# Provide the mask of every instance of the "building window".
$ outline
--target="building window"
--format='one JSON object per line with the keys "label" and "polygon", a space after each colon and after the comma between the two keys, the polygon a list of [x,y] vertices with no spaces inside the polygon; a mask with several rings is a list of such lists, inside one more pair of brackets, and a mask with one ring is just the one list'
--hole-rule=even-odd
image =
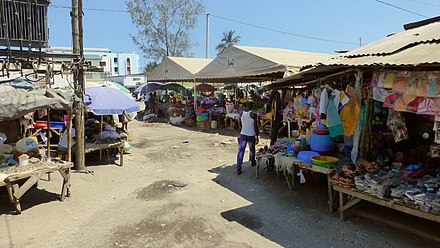
{"label": "building window", "polygon": [[130,58],[128,58],[126,59],[127,71],[127,75],[131,75],[131,65]]}
{"label": "building window", "polygon": [[99,65],[102,67],[106,67],[106,62],[104,61],[100,61]]}
{"label": "building window", "polygon": [[117,73],[118,73],[118,67],[114,67],[114,72]]}
{"label": "building window", "polygon": [[114,63],[118,63],[118,58],[116,56],[114,59]]}

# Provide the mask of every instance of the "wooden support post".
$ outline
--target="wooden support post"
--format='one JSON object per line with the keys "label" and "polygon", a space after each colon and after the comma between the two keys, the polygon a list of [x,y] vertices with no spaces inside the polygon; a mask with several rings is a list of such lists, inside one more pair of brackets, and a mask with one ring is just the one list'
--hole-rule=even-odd
{"label": "wooden support post", "polygon": [[346,197],[344,193],[340,191],[339,192],[339,210],[340,220],[343,221],[345,220],[343,207],[344,207],[345,202],[346,198],[344,197]]}
{"label": "wooden support post", "polygon": [[70,162],[71,162],[72,154],[71,156],[72,146],[71,142],[72,138],[72,112],[70,111],[68,111],[68,115],[67,130],[67,161]]}
{"label": "wooden support post", "polygon": [[51,157],[50,144],[51,137],[50,124],[50,109],[47,109],[47,158],[49,161]]}

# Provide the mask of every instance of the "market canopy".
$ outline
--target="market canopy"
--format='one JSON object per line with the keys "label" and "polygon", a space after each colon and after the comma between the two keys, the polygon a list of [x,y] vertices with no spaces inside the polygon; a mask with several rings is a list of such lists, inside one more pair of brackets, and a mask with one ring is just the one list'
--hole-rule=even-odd
{"label": "market canopy", "polygon": [[164,85],[161,88],[164,90],[176,90],[176,91],[180,90],[184,90],[187,89],[183,86],[177,83],[168,83]]}
{"label": "market canopy", "polygon": [[315,53],[274,48],[251,47],[245,46],[232,46],[222,53],[198,73],[196,75],[197,81],[229,83],[243,82],[272,81],[290,75],[299,71],[302,66],[329,59],[335,55]]}
{"label": "market canopy", "polygon": [[139,106],[132,98],[120,91],[116,89],[107,87],[95,87],[91,88],[85,88],[84,100],[87,109],[91,110],[94,114],[99,115],[111,115],[115,114],[120,115],[124,113],[122,112],[131,113],[136,112],[140,110]]}
{"label": "market canopy", "polygon": [[196,73],[198,72],[212,61],[211,59],[197,58],[173,57],[167,57],[147,75],[148,82],[177,82],[175,81],[183,82],[181,81],[191,82],[193,81]]}
{"label": "market canopy", "polygon": [[72,109],[73,103],[73,95],[50,89],[34,89],[30,90],[13,87],[4,83],[3,85],[0,85],[0,121],[4,121],[16,119],[36,110],[47,108],[54,110],[68,110]]}
{"label": "market canopy", "polygon": [[440,66],[440,19],[436,18],[432,23],[424,24],[413,23],[404,26],[409,28],[403,32],[392,35],[383,39],[350,51],[344,54],[325,61],[321,61],[319,64],[305,66],[301,72],[295,75],[281,79],[266,87],[267,88],[279,88],[306,83],[307,81],[331,74],[366,67],[371,68],[375,67],[379,68],[418,67],[425,67]]}
{"label": "market canopy", "polygon": [[109,81],[102,81],[98,82],[86,82],[85,86],[88,88],[95,87],[108,87],[117,89],[126,94],[130,94],[130,92],[127,88],[120,84],[115,82]]}

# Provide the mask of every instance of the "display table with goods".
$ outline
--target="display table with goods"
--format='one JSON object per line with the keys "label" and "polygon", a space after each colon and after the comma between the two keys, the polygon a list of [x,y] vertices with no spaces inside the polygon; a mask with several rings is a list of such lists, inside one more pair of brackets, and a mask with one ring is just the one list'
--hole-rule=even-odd
{"label": "display table with goods", "polygon": [[86,139],[85,148],[85,153],[91,153],[96,151],[100,151],[100,160],[102,157],[102,152],[107,151],[111,149],[116,149],[119,154],[120,166],[123,166],[123,154],[126,143],[127,142],[123,140],[129,137],[125,132],[118,133],[116,128],[108,124],[103,124],[102,127],[100,122],[93,118],[86,119],[85,128]]}
{"label": "display table with goods", "polygon": [[235,130],[235,122],[239,120],[240,116],[241,115],[237,112],[230,112],[232,113],[227,113],[225,116],[225,124],[229,130]]}
{"label": "display table with goods", "polygon": [[218,127],[224,126],[223,125],[222,121],[223,121],[225,117],[225,108],[221,107],[215,107],[215,106],[210,109],[209,110],[209,124],[211,128],[211,129],[215,129]]}
{"label": "display table with goods", "polygon": [[10,202],[14,205],[17,213],[21,213],[21,209],[20,200],[22,196],[44,176],[50,173],[58,171],[63,179],[60,200],[63,201],[66,196],[70,196],[70,168],[73,167],[73,163],[61,161],[43,161],[37,158],[20,158],[20,165],[14,166],[0,167],[0,187],[4,186],[7,190]]}
{"label": "display table with goods", "polygon": [[304,174],[305,170],[318,173],[325,175],[327,181],[328,195],[328,201],[329,211],[333,212],[333,189],[330,183],[330,179],[335,167],[339,164],[339,159],[333,157],[323,156],[316,152],[303,150],[299,149],[296,153],[291,151],[306,141],[287,139],[280,140],[274,145],[270,147],[266,147],[259,150],[256,156],[257,161],[256,170],[256,179],[259,175],[259,166],[266,164],[266,169],[270,170],[273,167],[279,177],[280,174],[284,175],[290,190],[294,190],[298,187],[298,183],[307,183]]}
{"label": "display table with goods", "polygon": [[[405,168],[395,167],[385,167],[381,168],[376,162],[369,162],[364,159],[360,159],[355,167],[347,165],[343,167],[331,178],[331,182],[335,191],[339,192],[339,208],[340,218],[344,221],[344,212],[363,200],[419,217],[438,222],[440,222],[440,177],[437,176],[437,172],[429,169],[424,169],[418,165],[410,165]],[[346,196],[351,196],[350,200]]]}

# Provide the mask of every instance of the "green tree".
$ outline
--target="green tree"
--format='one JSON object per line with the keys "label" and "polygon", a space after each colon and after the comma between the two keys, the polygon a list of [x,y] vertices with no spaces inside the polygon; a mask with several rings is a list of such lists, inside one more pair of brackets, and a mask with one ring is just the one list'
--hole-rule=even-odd
{"label": "green tree", "polygon": [[204,12],[204,5],[197,0],[126,0],[127,9],[130,13],[132,20],[138,31],[136,36],[132,36],[134,44],[139,47],[144,54],[144,57],[152,59],[160,62],[165,56],[183,56],[189,53],[192,44],[189,35],[189,31],[195,28],[197,25],[198,16]]}
{"label": "green tree", "polygon": [[235,32],[236,31],[231,30],[228,32],[223,32],[223,38],[222,38],[220,43],[216,46],[217,54],[221,54],[223,51],[232,46],[240,42],[241,37],[239,36],[235,36],[234,38]]}

